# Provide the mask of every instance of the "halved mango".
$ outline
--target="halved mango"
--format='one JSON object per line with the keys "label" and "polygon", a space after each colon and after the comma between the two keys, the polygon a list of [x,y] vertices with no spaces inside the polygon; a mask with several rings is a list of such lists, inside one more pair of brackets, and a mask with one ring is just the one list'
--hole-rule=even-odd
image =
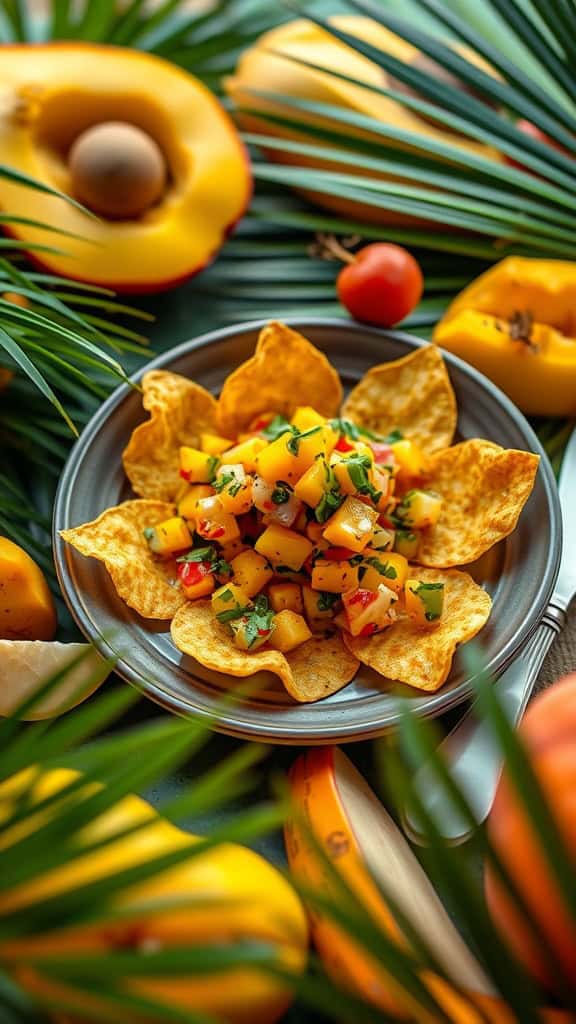
{"label": "halved mango", "polygon": [[[501,162],[503,158],[494,148],[449,131],[389,97],[320,70],[324,68],[372,86],[408,91],[374,63],[308,20],[297,19],[273,28],[242,52],[235,73],[225,81],[226,91],[238,109],[238,120],[244,129],[277,138],[323,144],[321,140],[306,136],[306,124],[342,133],[350,139],[364,139],[383,146],[383,138],[367,128],[354,128],[333,122],[322,114],[295,111],[274,97],[282,96],[326,104],[353,114],[366,115],[394,132],[398,129],[415,132],[414,145],[404,147],[421,154],[427,152],[425,140],[453,144],[465,152]],[[369,17],[358,15],[336,15],[328,19],[332,25],[378,48],[405,64],[418,65],[422,58],[414,47]],[[334,194],[303,189],[301,193],[316,203],[344,216],[379,224],[429,223],[388,208],[382,209],[342,197],[335,188]],[[352,149],[349,161],[341,155],[336,160],[330,153],[330,144],[325,143],[325,156],[321,158],[274,148],[265,150],[269,159],[284,164],[343,172],[391,181],[403,180],[391,174],[382,174],[357,166]],[[475,66],[493,75],[495,70],[469,48],[457,45],[453,48]],[[302,130],[265,121],[266,114],[298,119]],[[463,91],[462,102],[465,111],[466,95]],[[342,152],[346,144],[335,147]]]}
{"label": "halved mango", "polygon": [[[79,235],[80,239],[63,237],[58,245],[66,254],[42,253],[38,259],[53,272],[127,292],[158,291],[185,279],[204,267],[213,257],[250,200],[251,180],[248,157],[231,120],[208,89],[189,73],[151,54],[117,47],[74,42],[3,48],[0,54],[0,86],[3,97],[3,130],[0,136],[0,160],[68,194],[75,194],[68,156],[75,142],[94,126],[120,122],[141,130],[159,147],[166,165],[166,185],[160,198],[137,217],[122,219],[92,218],[64,200],[1,179],[0,206],[15,215],[24,215]],[[46,244],[46,233],[23,223],[10,228],[24,242]]]}

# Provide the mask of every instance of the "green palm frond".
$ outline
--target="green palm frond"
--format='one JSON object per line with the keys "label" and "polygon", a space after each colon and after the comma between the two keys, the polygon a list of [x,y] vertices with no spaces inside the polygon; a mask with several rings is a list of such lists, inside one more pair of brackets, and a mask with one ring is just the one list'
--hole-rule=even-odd
{"label": "green palm frond", "polygon": [[[66,678],[68,669],[53,675],[0,726],[0,785],[16,773],[25,772],[18,798],[8,805],[3,798],[0,834],[2,845],[2,875],[0,882],[0,994],[2,1014],[33,1011],[9,980],[23,965],[32,966],[46,978],[75,985],[71,1004],[49,995],[37,997],[34,1005],[51,1010],[71,1009],[79,995],[96,992],[104,1002],[106,1020],[123,1020],[122,1012],[137,1015],[147,1008],[145,999],[122,984],[126,977],[210,976],[235,967],[250,965],[269,971],[277,967],[277,953],[270,944],[245,941],[154,951],[95,950],[87,956],[49,956],[8,950],[6,942],[59,932],[63,928],[97,924],[105,929],[151,913],[144,904],[125,910],[113,901],[130,886],[153,878],[164,870],[195,859],[224,842],[253,842],[280,824],[280,806],[256,805],[195,844],[151,853],[143,862],[115,870],[96,881],[86,881],[54,897],[46,896],[13,911],[3,905],[2,896],[21,885],[37,882],[55,870],[71,867],[79,858],[103,852],[114,842],[136,838],[151,819],[115,823],[114,829],[85,838],[85,830],[131,792],[148,789],[191,758],[197,757],[208,741],[210,724],[162,718],[106,737],[97,735],[134,705],[139,693],[126,687],[111,689],[56,721],[30,726],[19,720]],[[256,778],[253,769],[266,753],[263,747],[246,745],[196,778],[192,788],[161,803],[157,810],[165,820],[175,822],[225,807],[253,788]],[[32,790],[40,774],[61,767],[74,770],[60,788],[32,801]],[[178,904],[192,915],[213,907],[216,914],[225,913],[225,905],[210,893],[192,892]],[[200,1014],[196,1017],[150,999],[157,1020],[208,1020]],[[171,906],[164,896],[153,903],[155,912]],[[90,745],[79,750],[77,746],[90,740]]]}

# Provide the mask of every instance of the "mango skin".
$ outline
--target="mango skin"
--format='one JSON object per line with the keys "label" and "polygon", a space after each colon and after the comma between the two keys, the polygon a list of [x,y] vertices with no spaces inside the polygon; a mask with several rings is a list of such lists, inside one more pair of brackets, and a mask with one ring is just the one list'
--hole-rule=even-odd
{"label": "mango skin", "polygon": [[[573,314],[576,304],[576,264],[569,261],[508,257],[477,278],[456,297],[434,330],[433,341],[442,348],[464,359],[491,379],[528,415],[576,416],[576,321]],[[510,322],[519,313],[529,313],[533,319],[530,344],[513,338],[510,333]]]}
{"label": "mango skin", "polygon": [[[31,956],[101,953],[116,949],[200,946],[244,940],[271,944],[285,967],[297,973],[305,968],[308,932],[304,909],[291,886],[274,867],[253,851],[235,844],[224,844],[198,857],[181,863],[144,882],[132,886],[114,898],[113,908],[126,910],[137,904],[169,899],[172,905],[154,913],[152,909],[105,924],[97,922],[0,943],[0,959],[22,986],[33,995],[55,994],[57,986],[29,964]],[[142,798],[129,794],[82,832],[81,840],[91,841],[140,823],[150,823],[134,835],[114,841],[102,849],[0,895],[0,911],[23,909],[41,900],[185,846],[193,847],[199,840],[164,820]],[[204,1013],[230,1024],[272,1024],[282,1016],[292,999],[289,989],[274,978],[246,967],[212,975],[128,979],[126,985],[131,991],[188,1012]],[[42,774],[32,791],[35,803],[61,788],[80,775],[74,771],[58,769]],[[34,767],[0,784],[0,830],[7,812],[31,777]],[[103,1023],[108,1020],[107,1005],[100,997],[81,995],[59,986],[58,994],[72,996],[76,1005],[97,1014]],[[23,835],[22,826],[4,830],[0,842],[0,852]],[[46,812],[39,812],[36,818],[26,820],[27,833],[46,820]],[[141,1024],[141,1019],[126,1013],[125,1024]],[[81,1016],[65,1017],[67,1024],[80,1024]],[[199,906],[189,905],[197,897]]]}
{"label": "mango skin", "polygon": [[23,549],[5,537],[0,537],[0,639],[17,640],[37,640],[48,641],[53,639],[57,626],[57,620],[54,602],[44,575],[39,567]]}

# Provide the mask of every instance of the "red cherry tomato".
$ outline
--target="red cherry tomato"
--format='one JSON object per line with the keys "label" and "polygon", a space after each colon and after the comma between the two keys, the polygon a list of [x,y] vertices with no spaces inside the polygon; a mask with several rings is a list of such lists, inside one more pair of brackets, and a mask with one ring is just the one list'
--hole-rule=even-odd
{"label": "red cherry tomato", "polygon": [[383,327],[390,327],[402,320],[413,310],[420,300],[423,289],[423,276],[418,263],[408,251],[397,245],[389,243],[374,243],[368,245],[355,254],[353,261],[344,266],[337,277],[337,288],[339,299],[354,318]]}

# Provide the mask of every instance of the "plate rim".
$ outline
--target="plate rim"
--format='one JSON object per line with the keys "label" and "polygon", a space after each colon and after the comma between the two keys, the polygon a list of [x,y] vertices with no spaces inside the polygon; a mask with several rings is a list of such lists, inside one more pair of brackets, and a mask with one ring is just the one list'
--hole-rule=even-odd
{"label": "plate rim", "polygon": [[[117,656],[110,642],[99,632],[95,623],[73,599],[76,589],[66,561],[64,544],[58,531],[66,526],[64,515],[71,480],[77,470],[85,449],[112,413],[132,392],[132,388],[149,370],[165,368],[178,359],[240,333],[259,330],[271,321],[268,317],[216,328],[186,340],[156,356],[133,373],[108,396],[86,424],[71,450],[61,474],[54,503],[52,533],[55,568],[64,600],[78,628],[104,657]],[[450,352],[442,350],[442,356],[448,364],[466,375],[495,399],[522,434],[530,449],[539,455],[550,526],[551,540],[546,566],[535,596],[535,612],[528,628],[510,648],[495,674],[497,679],[516,657],[540,623],[553,592],[559,569],[562,547],[562,526],[560,502],[555,478],[545,450],[525,416],[504,392],[475,368]],[[295,734],[291,726],[243,724],[227,713],[212,725],[215,730],[237,738],[292,745],[363,741],[376,738],[395,728],[399,717],[398,712],[387,712],[374,719],[370,725],[338,723]],[[401,330],[386,330],[344,318],[296,316],[283,318],[283,322],[305,334],[307,327],[344,329],[354,334],[368,331],[376,336],[401,341],[414,350],[431,343]],[[212,717],[204,707],[191,709],[175,693],[168,696],[160,686],[133,669],[129,660],[120,657],[113,671],[167,711],[185,717]],[[435,717],[449,711],[472,697],[476,676],[469,676],[456,690],[427,694],[426,707],[415,707],[413,712],[420,716]],[[242,709],[238,703],[232,710]]]}

